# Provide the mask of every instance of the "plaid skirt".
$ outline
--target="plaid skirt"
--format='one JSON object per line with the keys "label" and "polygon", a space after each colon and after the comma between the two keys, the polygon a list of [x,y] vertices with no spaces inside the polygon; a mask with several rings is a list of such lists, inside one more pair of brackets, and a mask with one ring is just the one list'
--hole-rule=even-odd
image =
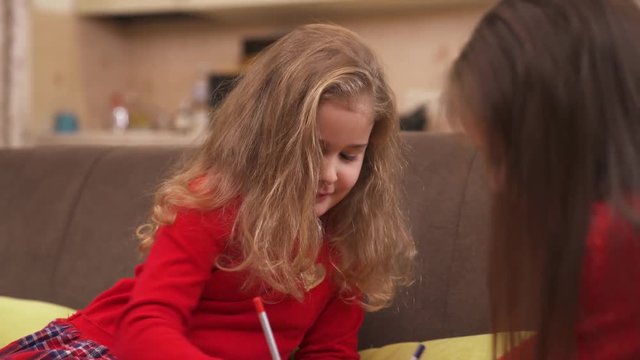
{"label": "plaid skirt", "polygon": [[55,320],[41,330],[17,340],[0,349],[0,359],[7,360],[47,360],[70,359],[93,359],[116,360],[107,347],[100,344],[92,340],[82,338],[79,331],[70,324],[62,320]]}

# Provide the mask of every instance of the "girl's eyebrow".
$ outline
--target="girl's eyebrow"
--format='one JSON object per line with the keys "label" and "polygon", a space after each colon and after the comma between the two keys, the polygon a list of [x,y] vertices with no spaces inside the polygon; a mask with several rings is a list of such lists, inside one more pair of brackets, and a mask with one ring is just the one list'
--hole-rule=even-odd
{"label": "girl's eyebrow", "polygon": [[346,146],[349,148],[363,148],[367,147],[368,144],[366,143],[364,144],[354,144]]}
{"label": "girl's eyebrow", "polygon": [[[368,143],[363,143],[361,144],[352,144],[345,146],[348,148],[354,148],[358,149],[367,147],[368,145]],[[319,141],[322,146],[325,146],[330,145],[329,143],[321,139]]]}

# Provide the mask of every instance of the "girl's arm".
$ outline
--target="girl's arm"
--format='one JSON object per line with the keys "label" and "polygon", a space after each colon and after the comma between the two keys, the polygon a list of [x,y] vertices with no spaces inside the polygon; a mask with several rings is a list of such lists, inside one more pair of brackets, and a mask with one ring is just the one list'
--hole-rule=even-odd
{"label": "girl's arm", "polygon": [[359,355],[357,350],[358,344],[358,332],[364,319],[364,313],[361,307],[358,303],[347,303],[336,294],[329,302],[314,324],[305,336],[294,358],[303,360],[320,359],[326,360],[333,359],[359,359]]}
{"label": "girl's arm", "polygon": [[221,210],[205,213],[189,210],[178,214],[174,223],[160,228],[142,271],[136,278],[135,285],[114,337],[113,352],[121,359],[134,359],[138,360],[151,359],[213,359],[203,353],[187,339],[186,334],[192,311],[196,308],[205,284],[210,277],[215,258],[220,252],[229,232],[230,225]]}

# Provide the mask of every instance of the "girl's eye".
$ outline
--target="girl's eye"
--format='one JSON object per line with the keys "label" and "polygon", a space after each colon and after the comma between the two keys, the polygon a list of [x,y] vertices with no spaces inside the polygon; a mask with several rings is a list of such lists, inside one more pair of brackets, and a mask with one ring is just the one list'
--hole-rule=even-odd
{"label": "girl's eye", "polygon": [[341,158],[347,161],[355,161],[357,159],[357,155],[354,155],[346,153],[340,153]]}

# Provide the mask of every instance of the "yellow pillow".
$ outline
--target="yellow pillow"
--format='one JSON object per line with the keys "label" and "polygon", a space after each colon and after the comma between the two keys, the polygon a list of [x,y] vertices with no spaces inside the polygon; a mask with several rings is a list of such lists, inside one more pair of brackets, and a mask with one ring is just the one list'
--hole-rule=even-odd
{"label": "yellow pillow", "polygon": [[0,296],[0,348],[17,339],[41,329],[54,319],[59,318],[65,318],[76,312],[73,309],[63,306],[40,301],[20,299],[2,296]]}
{"label": "yellow pillow", "polygon": [[[491,360],[492,350],[492,335],[491,334],[480,335],[434,340],[423,342],[426,347],[421,359],[426,360]],[[417,342],[408,342],[404,343],[391,344],[380,348],[375,348],[364,350],[360,352],[361,360],[410,360],[419,343]]]}
{"label": "yellow pillow", "polygon": [[[483,334],[479,335],[450,338],[422,342],[425,346],[425,350],[422,355],[421,359],[426,360],[492,360],[493,334]],[[411,358],[418,346],[419,342],[407,342],[403,343],[390,344],[380,348],[374,348],[361,351],[360,354],[362,360],[382,360],[411,359]],[[530,331],[524,331],[520,333],[522,341],[534,335],[534,332]],[[497,355],[501,356],[502,352],[498,351]]]}

